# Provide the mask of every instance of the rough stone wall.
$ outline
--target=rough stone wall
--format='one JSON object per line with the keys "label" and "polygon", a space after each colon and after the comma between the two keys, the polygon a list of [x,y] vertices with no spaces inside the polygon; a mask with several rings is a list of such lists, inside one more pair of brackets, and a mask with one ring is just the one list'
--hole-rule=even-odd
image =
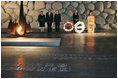
{"label": "rough stone wall", "polygon": [[[45,12],[44,13],[45,15],[47,11],[50,7],[51,8],[53,13],[55,13],[55,10],[59,10],[60,14],[61,12],[62,19],[61,17],[62,22],[61,23],[61,28],[63,24],[66,21],[72,21],[72,16],[75,9],[77,9],[80,16],[80,20],[86,23],[87,17],[90,10],[93,10],[93,13],[96,18],[95,17],[96,21],[95,20],[96,24],[96,28],[98,29],[101,28],[106,30],[115,29],[117,28],[117,1],[24,1],[23,6],[24,4],[24,12],[27,16],[26,17],[27,21],[29,21],[32,28],[39,28],[39,24],[37,20],[39,14],[41,10]],[[17,21],[18,23],[19,15],[20,1],[1,1],[1,24],[2,28],[6,28],[8,27],[9,19],[12,18],[12,19]]]}

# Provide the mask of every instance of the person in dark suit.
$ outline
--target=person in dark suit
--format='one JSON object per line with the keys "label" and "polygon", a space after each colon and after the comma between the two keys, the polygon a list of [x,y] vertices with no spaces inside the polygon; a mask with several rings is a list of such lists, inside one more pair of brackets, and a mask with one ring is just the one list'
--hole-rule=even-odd
{"label": "person in dark suit", "polygon": [[48,32],[51,32],[52,30],[51,25],[52,27],[53,17],[53,12],[52,14],[51,10],[50,8],[46,14],[46,19],[48,27]]}
{"label": "person in dark suit", "polygon": [[54,16],[55,28],[56,32],[59,32],[60,28],[61,16],[61,14],[57,11],[59,10],[57,10]]}
{"label": "person in dark suit", "polygon": [[41,30],[41,32],[44,32],[45,22],[45,15],[44,15],[42,10],[39,16],[38,15],[38,20],[40,24]]}
{"label": "person in dark suit", "polygon": [[79,16],[77,10],[75,10],[75,12],[73,14],[73,21],[75,25],[79,20]]}

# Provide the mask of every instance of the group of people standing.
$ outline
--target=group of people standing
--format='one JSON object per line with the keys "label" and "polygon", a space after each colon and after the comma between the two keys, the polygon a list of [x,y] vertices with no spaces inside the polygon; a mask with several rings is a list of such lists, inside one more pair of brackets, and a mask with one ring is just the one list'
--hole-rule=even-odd
{"label": "group of people standing", "polygon": [[[87,29],[86,29],[88,33],[94,33],[95,29],[95,16],[93,16],[93,11],[91,9],[87,17]],[[75,25],[79,20],[79,17],[78,12],[76,9],[75,12],[73,14],[73,21]]]}
{"label": "group of people standing", "polygon": [[42,10],[39,16],[38,15],[38,20],[41,28],[41,32],[44,32],[45,22],[47,22],[48,27],[47,31],[50,32],[52,32],[52,27],[51,27],[53,22],[55,22],[55,28],[56,32],[59,32],[60,29],[59,26],[60,28],[61,16],[58,10],[57,9],[53,18],[53,13],[52,13],[50,8],[46,14],[46,17],[43,13],[43,12]]}
{"label": "group of people standing", "polygon": [[[43,14],[43,11],[41,11],[41,13],[39,14],[38,19],[41,28],[41,32],[44,32],[45,22],[47,22],[48,28],[47,31],[50,32],[52,31],[52,27],[51,26],[52,26],[52,23],[55,22],[55,31],[58,32],[60,31],[60,22],[61,22],[61,15],[57,9],[55,13],[54,18],[53,18],[53,13],[51,12],[51,9],[48,10],[48,12],[46,13],[46,16]],[[76,9],[75,12],[73,13],[73,21],[75,25],[79,21],[79,15],[78,15],[78,11]],[[93,21],[90,20],[90,22],[89,23],[92,22],[92,23],[95,23],[93,22],[95,18],[94,18],[93,13],[92,11],[90,11],[89,15],[88,15],[88,18],[89,16],[92,16]],[[94,26],[94,25],[91,25]],[[91,19],[91,18],[90,18]],[[89,20],[88,20],[89,21]],[[89,24],[88,24],[89,25]],[[93,29],[94,29],[94,28]]]}

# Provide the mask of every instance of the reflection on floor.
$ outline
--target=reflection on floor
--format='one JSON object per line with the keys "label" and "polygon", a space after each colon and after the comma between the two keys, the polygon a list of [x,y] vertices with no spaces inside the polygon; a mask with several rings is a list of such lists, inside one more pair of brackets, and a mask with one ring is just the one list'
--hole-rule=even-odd
{"label": "reflection on floor", "polygon": [[[70,78],[76,77],[87,78],[85,77],[92,78],[110,78],[117,77],[117,34],[115,33],[111,33],[107,32],[109,33],[98,33],[92,34],[84,33],[80,34],[72,33],[60,33],[62,34],[57,33],[53,33],[49,34],[45,33],[37,34],[27,34],[26,37],[37,38],[47,38],[45,37],[54,38],[61,38],[61,46],[57,47],[45,47],[35,46],[36,47],[29,46],[31,47],[25,46],[2,46],[1,57],[1,74],[2,78],[13,78],[11,77],[20,78],[31,78],[33,77],[38,78],[36,77],[45,78]],[[11,37],[7,34],[2,34],[2,37]]]}

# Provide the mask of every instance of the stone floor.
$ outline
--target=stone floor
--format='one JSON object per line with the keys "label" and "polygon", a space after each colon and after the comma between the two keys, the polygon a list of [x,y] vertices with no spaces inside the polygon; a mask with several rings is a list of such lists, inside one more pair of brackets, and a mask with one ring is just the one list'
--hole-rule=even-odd
{"label": "stone floor", "polygon": [[[61,46],[57,47],[51,47],[31,46],[2,46],[1,49],[1,77],[4,78],[78,78],[116,78],[117,76],[117,33],[115,32],[98,32],[93,34],[85,33],[80,34],[74,33],[56,33],[54,32],[49,34],[45,33],[35,32],[34,33],[26,34],[26,37],[34,38],[48,38],[46,37],[53,38],[61,38]],[[2,33],[1,37],[14,37],[4,33]]]}

